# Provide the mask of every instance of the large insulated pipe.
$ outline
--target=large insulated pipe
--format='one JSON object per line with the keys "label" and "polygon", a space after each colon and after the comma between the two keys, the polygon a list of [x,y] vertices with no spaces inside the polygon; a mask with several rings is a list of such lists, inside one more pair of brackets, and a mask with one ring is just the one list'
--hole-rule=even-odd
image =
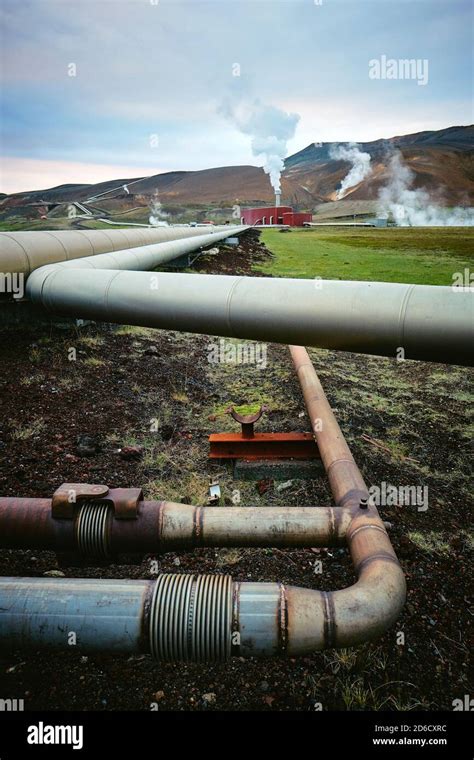
{"label": "large insulated pipe", "polygon": [[162,501],[140,501],[135,519],[116,519],[109,504],[98,501],[88,501],[77,506],[72,519],[58,519],[52,515],[52,499],[1,497],[0,502],[0,549],[38,549],[73,552],[89,560],[96,558],[110,559],[120,554],[134,554],[161,553],[174,550],[202,547],[321,547],[344,545],[346,532],[353,517],[347,509],[325,507],[202,507]]}
{"label": "large insulated pipe", "polygon": [[[120,264],[117,260],[110,268],[99,271],[86,268],[93,259],[84,259],[77,263],[85,268],[76,268],[74,262],[39,269],[28,279],[27,292],[32,300],[53,313],[73,317],[262,341],[297,344],[386,356],[469,365],[474,364],[474,292],[444,287],[377,282],[319,281],[297,279],[161,273],[157,276],[143,271],[116,271]],[[139,269],[146,265],[140,254],[130,268]],[[185,246],[187,241],[174,241],[160,246]],[[104,255],[95,259],[105,263]]]}
{"label": "large insulated pipe", "polygon": [[[86,257],[79,260],[66,261],[41,267],[30,277],[27,286],[27,293],[31,294],[36,293],[42,289],[42,284],[58,271],[99,270],[113,271],[122,270],[127,272],[149,270],[187,254],[216,243],[230,235],[238,235],[249,228],[245,226],[223,227],[218,231],[203,234],[201,230],[197,236],[129,248],[114,252],[105,253],[92,257]],[[158,289],[158,282],[156,273],[148,272],[148,286],[155,283],[154,289]]]}
{"label": "large insulated pipe", "polygon": [[[168,227],[133,229],[42,231],[0,232],[0,273],[20,273],[26,276],[39,267],[58,262],[99,255],[103,253],[141,246],[199,236],[203,234],[202,228],[182,227]],[[230,232],[230,226],[208,226],[209,233]]]}

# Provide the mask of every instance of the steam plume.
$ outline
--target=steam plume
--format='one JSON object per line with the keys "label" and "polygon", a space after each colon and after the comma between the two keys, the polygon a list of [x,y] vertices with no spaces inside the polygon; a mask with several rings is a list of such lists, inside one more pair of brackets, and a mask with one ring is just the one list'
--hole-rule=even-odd
{"label": "steam plume", "polygon": [[165,221],[169,215],[163,211],[161,202],[159,200],[159,196],[156,190],[151,198],[149,204],[150,211],[149,224],[155,226],[168,226],[168,222]]}
{"label": "steam plume", "polygon": [[331,146],[329,154],[331,159],[349,161],[352,165],[351,169],[342,181],[341,185],[337,192],[336,197],[338,201],[343,198],[349,189],[359,184],[370,173],[370,164],[371,158],[369,153],[361,151],[358,145],[353,143],[344,145]]}
{"label": "steam plume", "polygon": [[300,116],[295,113],[288,113],[281,109],[273,106],[267,106],[257,99],[253,101],[240,101],[236,104],[230,101],[226,101],[220,110],[241,132],[252,137],[251,146],[253,155],[264,159],[264,171],[269,175],[271,183],[276,193],[281,192],[281,174],[284,168],[284,160],[287,154],[287,143],[294,135]]}
{"label": "steam plume", "polygon": [[387,185],[380,190],[378,215],[388,217],[390,214],[399,226],[474,226],[474,213],[473,209],[463,207],[447,208],[438,205],[432,201],[427,190],[423,188],[417,189],[410,189],[414,179],[414,174],[408,166],[403,163],[401,154],[397,151],[391,158],[389,163],[390,179]]}

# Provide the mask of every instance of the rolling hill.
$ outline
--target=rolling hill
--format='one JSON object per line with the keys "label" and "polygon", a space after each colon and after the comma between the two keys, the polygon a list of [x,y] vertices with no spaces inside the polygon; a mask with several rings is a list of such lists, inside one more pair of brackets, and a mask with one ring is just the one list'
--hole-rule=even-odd
{"label": "rolling hill", "polygon": [[[105,213],[111,212],[120,213],[148,203],[156,192],[163,206],[228,206],[234,203],[247,204],[272,203],[274,195],[268,178],[261,168],[246,165],[213,168],[197,171],[175,171],[142,178],[122,178],[91,185],[63,185],[58,187],[3,196],[0,200],[0,216],[4,219],[21,213],[33,219],[54,212],[55,205],[77,201]],[[437,131],[427,131],[364,143],[359,143],[361,150],[370,154],[372,171],[368,177],[345,195],[345,200],[357,201],[374,200],[389,178],[388,163],[395,149],[399,151],[414,174],[414,187],[425,187],[435,201],[442,205],[474,205],[474,126],[456,126]],[[335,200],[337,189],[350,168],[348,161],[334,160],[330,156],[333,143],[314,143],[286,159],[282,183],[282,201],[298,208],[312,210],[319,204]],[[122,188],[123,184],[129,186],[129,192]]]}

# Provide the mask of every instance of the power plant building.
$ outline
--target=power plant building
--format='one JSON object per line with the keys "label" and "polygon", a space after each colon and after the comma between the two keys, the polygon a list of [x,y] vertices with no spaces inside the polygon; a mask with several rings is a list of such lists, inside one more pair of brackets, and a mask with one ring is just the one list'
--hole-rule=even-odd
{"label": "power plant building", "polygon": [[247,225],[274,225],[303,226],[304,222],[312,222],[312,213],[295,212],[291,206],[279,206],[268,207],[246,208],[242,209],[242,224]]}

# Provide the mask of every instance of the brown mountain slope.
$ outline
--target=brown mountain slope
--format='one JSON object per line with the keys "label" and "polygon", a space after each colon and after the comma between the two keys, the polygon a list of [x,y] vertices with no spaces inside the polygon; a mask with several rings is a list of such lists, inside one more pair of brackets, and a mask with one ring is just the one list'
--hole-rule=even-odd
{"label": "brown mountain slope", "polygon": [[[466,126],[394,137],[388,140],[380,140],[359,144],[361,150],[370,154],[372,171],[364,181],[344,195],[348,199],[367,200],[376,199],[380,190],[390,180],[389,161],[395,150],[402,154],[404,163],[410,168],[414,175],[413,188],[424,187],[438,203],[448,205],[462,204],[474,205],[474,126]],[[332,143],[324,143],[309,146],[286,160],[286,176],[303,185],[315,196],[327,201],[335,199],[336,191],[351,165],[346,162],[330,159]]]}
{"label": "brown mountain slope", "polygon": [[[208,204],[222,205],[272,203],[274,196],[268,177],[261,168],[250,166],[229,166],[196,171],[184,171],[170,172],[143,178],[118,179],[93,185],[66,185],[45,190],[13,194],[0,200],[0,214],[4,217],[28,207],[33,211],[36,205],[44,214],[44,203],[51,209],[54,204],[74,201],[85,202],[96,208],[119,210],[145,203],[157,192],[163,204],[183,205]],[[344,198],[352,200],[376,199],[380,189],[388,182],[390,174],[388,165],[394,150],[400,151],[405,162],[414,173],[414,187],[425,187],[436,202],[447,205],[474,205],[474,126],[463,126],[402,136],[360,144],[360,149],[371,154],[371,173],[359,186],[350,189]],[[337,189],[350,168],[349,162],[329,158],[333,143],[315,143],[287,158],[282,179],[282,202],[301,208],[313,209],[316,204],[335,199]],[[123,188],[126,183],[129,194]]]}

